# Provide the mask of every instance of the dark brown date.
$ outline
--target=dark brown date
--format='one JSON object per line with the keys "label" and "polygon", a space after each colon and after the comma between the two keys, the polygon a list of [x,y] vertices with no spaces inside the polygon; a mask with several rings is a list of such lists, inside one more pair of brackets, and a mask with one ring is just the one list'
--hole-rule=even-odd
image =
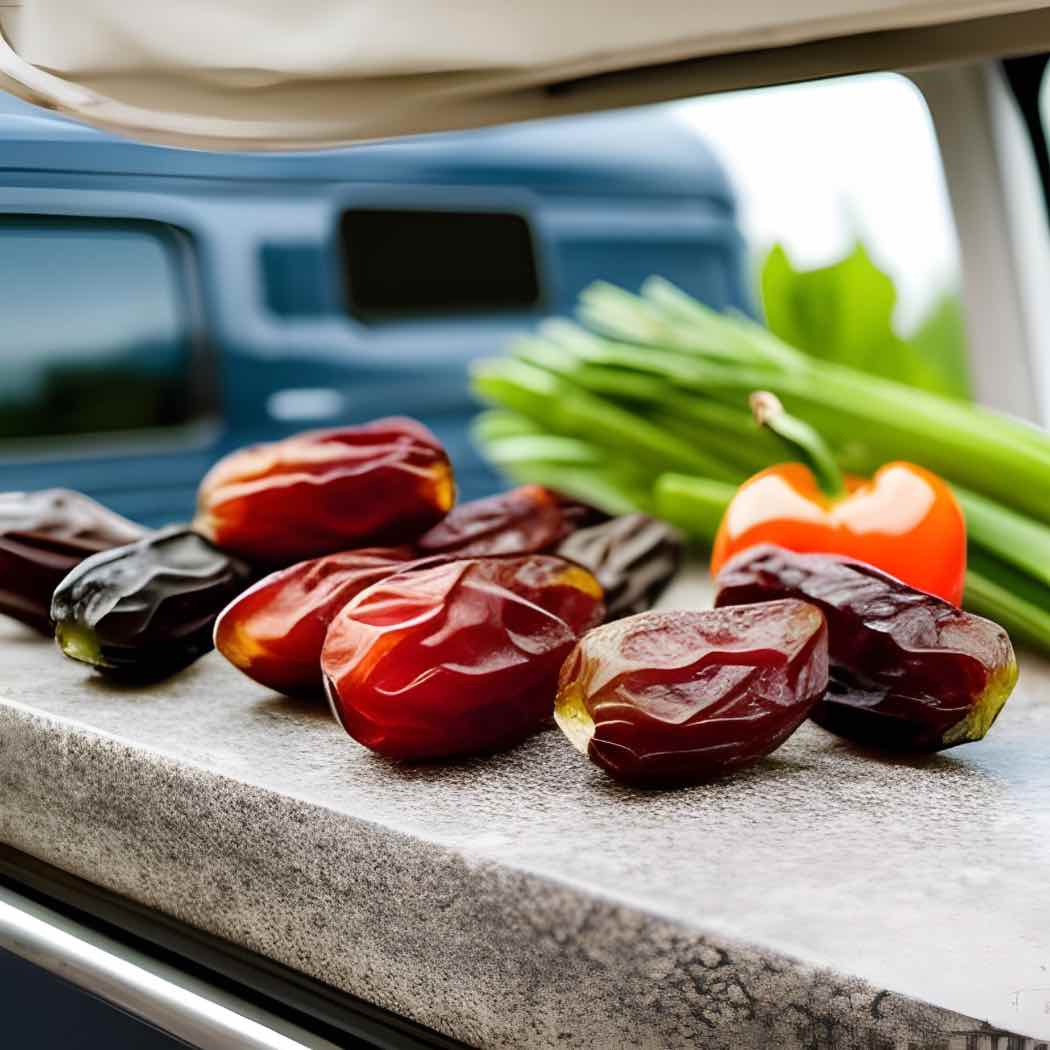
{"label": "dark brown date", "polygon": [[557,723],[575,747],[617,779],[631,784],[670,786],[704,781],[756,761],[774,750],[801,724],[821,697],[827,682],[827,629],[820,611],[804,602],[788,601],[701,612],[674,611],[644,613],[593,629],[575,647],[561,670],[555,713]]}
{"label": "dark brown date", "polygon": [[132,542],[144,536],[147,530],[113,512],[81,493],[63,489],[50,489],[33,492],[0,493],[0,612],[22,622],[44,634],[51,636],[50,603],[55,588],[74,567],[93,554]]}
{"label": "dark brown date", "polygon": [[912,588],[866,563],[828,555],[799,554],[767,544],[741,552],[719,572],[716,605],[725,606],[791,597],[806,600],[822,610],[829,624],[830,677],[827,695],[811,717],[824,728],[864,744],[904,750],[934,751],[983,738],[1011,693],[1017,678],[1017,663],[1007,633],[995,623],[963,611],[944,600]]}
{"label": "dark brown date", "polygon": [[328,630],[321,659],[325,683],[334,714],[352,737],[373,750],[393,758],[416,759],[489,752],[515,744],[551,717],[559,667],[578,637],[602,618],[601,588],[587,571],[553,556],[532,555],[523,557],[458,560],[437,567],[390,576],[359,594],[340,612]]}
{"label": "dark brown date", "polygon": [[572,531],[575,519],[581,516],[582,505],[564,503],[558,495],[540,485],[526,485],[493,496],[456,505],[443,520],[422,536],[415,545],[421,555],[444,554],[460,558],[528,554],[551,549]]}
{"label": "dark brown date", "polygon": [[642,514],[630,514],[577,530],[561,542],[553,552],[586,568],[597,578],[605,593],[606,619],[613,620],[648,610],[670,582],[679,567],[682,551],[681,535],[667,524]]}
{"label": "dark brown date", "polygon": [[561,509],[564,518],[571,530],[587,528],[609,520],[611,515],[597,507],[563,494],[555,490],[550,490]]}
{"label": "dark brown date", "polygon": [[190,530],[179,527],[167,529],[132,544],[92,556],[75,568],[57,587],[50,607],[58,644],[64,654],[114,677],[139,681],[155,680],[179,671],[212,648],[212,628],[219,611],[250,582],[250,569]]}

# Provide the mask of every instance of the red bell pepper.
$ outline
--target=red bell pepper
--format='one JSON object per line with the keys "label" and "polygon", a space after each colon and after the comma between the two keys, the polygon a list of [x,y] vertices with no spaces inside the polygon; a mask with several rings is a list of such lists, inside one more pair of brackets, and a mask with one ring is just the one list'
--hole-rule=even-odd
{"label": "red bell pepper", "polygon": [[966,569],[966,531],[963,513],[949,485],[930,471],[911,463],[896,461],[882,466],[870,480],[842,475],[823,439],[807,423],[787,415],[776,396],[762,391],[752,395],[751,405],[757,421],[772,430],[802,454],[808,463],[788,462],[763,470],[741,485],[723,517],[714,545],[711,568],[715,574],[732,555],[759,543],[772,543],[800,553],[829,553],[849,556],[872,564],[916,588],[960,605]]}

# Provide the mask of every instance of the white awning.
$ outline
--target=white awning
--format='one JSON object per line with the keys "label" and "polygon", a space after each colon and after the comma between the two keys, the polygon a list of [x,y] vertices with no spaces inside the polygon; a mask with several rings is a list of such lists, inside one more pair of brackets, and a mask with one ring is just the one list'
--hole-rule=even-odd
{"label": "white awning", "polygon": [[471,126],[671,98],[720,89],[874,68],[912,67],[951,59],[1050,48],[1050,8],[1024,0],[602,0],[235,0],[0,0],[0,87],[98,126],[157,141],[217,148],[288,149]]}

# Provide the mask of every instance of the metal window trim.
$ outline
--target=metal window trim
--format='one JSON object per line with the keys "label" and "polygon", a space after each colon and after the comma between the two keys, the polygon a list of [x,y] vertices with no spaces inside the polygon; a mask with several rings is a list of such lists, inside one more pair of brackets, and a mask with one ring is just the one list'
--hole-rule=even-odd
{"label": "metal window trim", "polygon": [[80,878],[0,842],[0,885],[53,911],[174,968],[179,974],[194,975],[208,987],[228,990],[236,999],[259,1004],[263,1009],[345,1047],[375,1047],[384,1050],[466,1050],[465,1042],[446,1036],[386,1007],[329,985],[312,976],[188,924],[179,919]]}
{"label": "metal window trim", "polygon": [[972,376],[976,395],[982,403],[1038,423],[1046,423],[1050,401],[1050,228],[1033,147],[998,62],[977,62],[909,74],[927,101],[938,139],[959,242]]}
{"label": "metal window trim", "polygon": [[206,985],[39,904],[0,885],[0,947],[170,1035],[202,1050],[235,1046],[248,1050],[335,1050],[335,1045],[228,993]]}

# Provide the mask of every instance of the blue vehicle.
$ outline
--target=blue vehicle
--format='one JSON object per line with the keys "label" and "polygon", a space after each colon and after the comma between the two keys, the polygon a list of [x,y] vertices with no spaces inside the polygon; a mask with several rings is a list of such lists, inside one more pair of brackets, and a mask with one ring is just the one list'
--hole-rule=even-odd
{"label": "blue vehicle", "polygon": [[213,460],[233,447],[299,430],[398,414],[417,416],[433,428],[451,453],[463,498],[482,495],[500,484],[469,444],[468,423],[477,408],[468,393],[467,366],[548,315],[567,313],[581,289],[598,277],[632,288],[657,271],[716,307],[749,308],[744,257],[730,189],[715,156],[667,111],[651,109],[309,153],[279,155],[210,153],[137,144],[57,118],[11,99],[0,99],[0,483],[4,490],[59,485],[81,489],[133,518],[153,525],[190,516],[197,482]]}

